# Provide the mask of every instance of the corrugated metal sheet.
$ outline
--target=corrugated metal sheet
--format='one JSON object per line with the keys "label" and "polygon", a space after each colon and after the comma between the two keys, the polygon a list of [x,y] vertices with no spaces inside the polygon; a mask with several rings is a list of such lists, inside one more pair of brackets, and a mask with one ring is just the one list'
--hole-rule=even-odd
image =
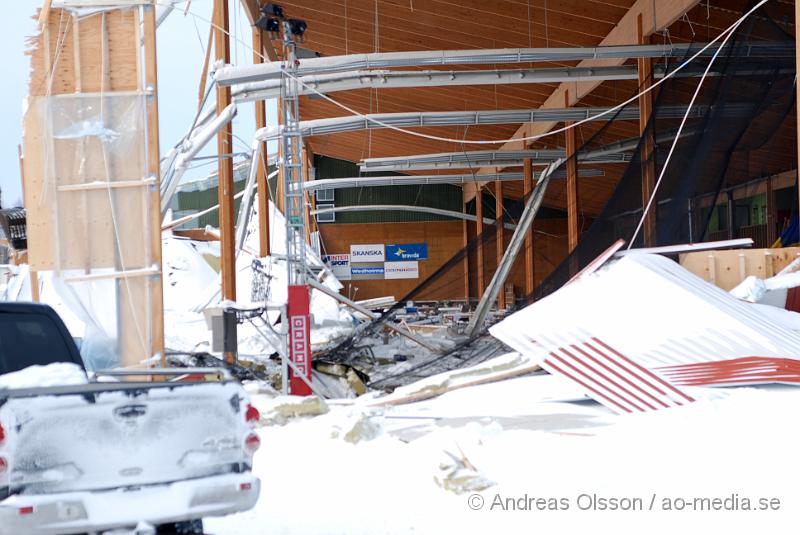
{"label": "corrugated metal sheet", "polygon": [[[354,188],[344,188],[335,190],[335,206],[348,206],[372,204],[390,204],[423,206],[458,211],[462,211],[462,189],[457,186],[446,184],[430,185],[374,187]],[[445,221],[451,218],[430,214],[407,212],[381,212],[359,212],[337,213],[336,223],[384,223],[426,221]],[[373,176],[402,175],[399,173],[360,173],[358,166],[354,163],[323,156],[315,156],[316,179],[330,179],[360,176]]]}
{"label": "corrugated metal sheet", "polygon": [[[191,181],[180,186],[173,202],[172,207],[175,214],[187,215],[201,211],[218,204],[218,193],[217,186],[218,182],[217,173],[213,173],[203,179]],[[179,227],[179,229],[204,228],[207,224],[217,228],[219,224],[218,212],[214,211]],[[250,169],[249,163],[245,162],[236,166],[234,170],[234,193],[238,193],[244,189]],[[238,213],[241,199],[234,199],[234,213]],[[275,177],[270,182],[270,191],[274,192],[276,186]],[[271,167],[268,172],[272,172],[275,168]],[[173,215],[177,219],[178,215]]]}
{"label": "corrugated metal sheet", "polygon": [[653,410],[644,400],[657,409],[664,407],[643,396],[644,382],[661,391],[647,390],[668,405],[686,402],[689,397],[673,385],[723,386],[772,382],[800,383],[800,336],[780,314],[789,314],[776,309],[769,316],[755,305],[741,301],[696,276],[669,259],[655,255],[634,253],[611,262],[497,324],[490,329],[493,335],[522,353],[535,357],[545,368],[582,384],[587,394],[615,411]]}

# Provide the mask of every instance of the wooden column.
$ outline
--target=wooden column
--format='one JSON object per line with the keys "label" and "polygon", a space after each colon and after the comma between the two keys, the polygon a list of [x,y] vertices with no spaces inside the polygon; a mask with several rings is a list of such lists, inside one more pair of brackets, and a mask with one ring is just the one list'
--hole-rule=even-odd
{"label": "wooden column", "polygon": [[[647,127],[652,110],[652,91],[639,95],[639,128],[640,134],[643,138],[641,144],[641,170],[642,192],[642,206],[644,211],[655,188],[655,163],[652,157],[654,149],[654,143],[652,128],[648,131]],[[656,245],[656,223],[657,207],[655,203],[650,209],[644,220],[642,228],[645,247],[651,247]],[[652,58],[637,58],[639,91],[641,92],[652,84]],[[638,36],[638,44],[649,44],[649,40],[644,36],[642,15],[640,13],[637,18]]]}
{"label": "wooden column", "polygon": [[735,202],[732,188],[726,191],[727,205],[727,215],[728,239],[734,239],[735,235],[734,233],[735,215]]}
{"label": "wooden column", "polygon": [[[467,249],[469,243],[468,224],[468,220],[464,219],[462,221],[462,245],[464,249],[463,267],[464,281],[464,299],[469,307],[469,252]],[[467,203],[462,200],[462,208],[464,213],[467,214]],[[466,195],[462,194],[462,199]]]}
{"label": "wooden column", "polygon": [[776,218],[774,197],[773,180],[773,176],[768,176],[766,182],[766,195],[767,199],[766,208],[766,216],[765,220],[766,226],[766,233],[767,247],[771,247],[777,238]]}
{"label": "wooden column", "polygon": [[158,112],[156,27],[155,8],[147,5],[144,9],[143,29],[144,33],[145,86],[153,91],[148,97],[146,115],[148,140],[147,138],[148,153],[147,170],[149,175],[156,177],[156,183],[149,195],[151,253],[153,262],[158,266],[161,276],[151,278],[149,282],[151,314],[151,355],[161,355],[161,365],[166,367],[166,357],[164,353],[163,285],[162,283],[161,226],[160,193],[159,181],[160,173],[160,150]]}
{"label": "wooden column", "polygon": [[[569,128],[565,133],[565,142],[567,163],[566,192],[567,201],[566,205],[568,217],[568,249],[570,253],[574,250],[578,243],[579,239],[579,195],[577,169],[577,160],[574,156],[576,149],[575,132],[575,128]],[[570,107],[569,94],[568,90],[565,94],[565,106]],[[573,123],[568,121],[564,124],[570,127]]]}
{"label": "wooden column", "polygon": [[[221,156],[233,152],[231,123],[227,123],[217,134],[217,147],[220,157],[218,161],[218,188],[221,268],[222,286],[222,300],[236,301],[235,242],[233,171],[232,158]],[[228,0],[214,0],[215,36],[215,60],[228,64],[230,60],[229,40],[228,31],[229,26],[228,7]],[[231,102],[230,87],[217,86],[217,114],[221,113]],[[233,364],[236,358],[234,353],[226,352],[224,356],[226,363]]]}
{"label": "wooden column", "polygon": [[[269,207],[269,189],[267,180],[268,170],[268,161],[267,142],[261,142],[261,158],[252,165],[258,165],[257,176],[258,211],[259,233],[259,253],[262,258],[271,254]],[[253,64],[263,63],[263,52],[264,48],[263,33],[259,28],[253,28]],[[255,100],[255,125],[257,130],[266,126],[266,109],[264,100]]]}
{"label": "wooden column", "polygon": [[[532,294],[535,288],[534,276],[533,233],[533,228],[531,228],[525,237],[524,248],[525,253],[524,258],[524,265],[525,281],[524,292],[526,297],[532,302]],[[524,163],[523,193],[526,200],[531,193],[533,188],[533,168],[531,159],[525,159]]]}
{"label": "wooden column", "polygon": [[[796,106],[795,110],[797,125],[798,160],[798,163],[796,171],[796,178],[798,186],[798,201],[800,204],[800,91],[796,91]],[[800,37],[795,36],[796,57],[796,72],[800,72]],[[795,1],[795,29],[800,21],[800,1]]]}
{"label": "wooden column", "polygon": [[483,194],[481,186],[478,184],[476,191],[476,225],[477,247],[476,257],[477,269],[477,298],[481,298],[485,289],[484,278],[484,256],[483,241],[481,238],[483,231]]}
{"label": "wooden column", "polygon": [[[505,247],[504,238],[503,213],[504,214],[502,181],[495,181],[495,208],[496,246],[496,269],[499,269],[502,260]],[[504,284],[499,291],[497,301],[498,309],[505,309],[506,304]],[[501,281],[503,284],[505,281]]]}
{"label": "wooden column", "polygon": [[[304,216],[305,238],[307,243],[311,245],[311,234],[314,230],[313,222],[315,221],[315,217],[310,214],[311,199],[315,196],[304,191],[302,201],[304,203],[303,212]],[[304,182],[310,181],[310,177],[311,161],[313,157],[307,144],[304,143],[302,149],[302,174]]]}

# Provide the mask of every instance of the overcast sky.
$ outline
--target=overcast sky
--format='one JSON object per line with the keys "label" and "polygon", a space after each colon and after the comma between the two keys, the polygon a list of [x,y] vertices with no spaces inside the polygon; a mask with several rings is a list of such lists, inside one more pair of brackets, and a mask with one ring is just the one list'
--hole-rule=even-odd
{"label": "overcast sky", "polygon": [[[182,8],[173,12],[159,28],[157,36],[158,58],[160,133],[160,146],[162,155],[185,134],[197,111],[197,97],[204,54],[213,4],[213,0],[191,0],[190,14],[184,16]],[[4,3],[4,13],[0,20],[0,41],[3,45],[5,75],[0,105],[0,181],[3,208],[13,206],[22,198],[17,147],[22,142],[21,121],[23,100],[26,95],[30,67],[28,58],[25,54],[25,38],[36,33],[36,24],[32,17],[42,0],[15,0]],[[252,63],[250,26],[237,0],[231,0],[230,24],[233,35],[231,46],[231,63]],[[254,130],[254,113],[252,104],[240,105],[233,126],[234,134],[242,139],[234,141],[236,150],[248,150]],[[212,163],[194,169],[187,173],[186,179],[204,175],[216,168]],[[267,105],[269,125],[276,122],[275,103],[270,101]],[[217,144],[212,140],[204,154],[214,153]]]}

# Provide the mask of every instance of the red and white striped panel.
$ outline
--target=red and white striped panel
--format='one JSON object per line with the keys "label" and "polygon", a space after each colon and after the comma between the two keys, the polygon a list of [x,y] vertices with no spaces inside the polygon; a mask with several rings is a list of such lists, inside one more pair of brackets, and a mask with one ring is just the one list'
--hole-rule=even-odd
{"label": "red and white striped panel", "polygon": [[586,394],[605,406],[618,413],[645,412],[684,405],[694,401],[693,398],[654,372],[643,367],[596,337],[592,337],[585,341],[552,350],[542,364],[547,371],[567,377],[586,389]]}
{"label": "red and white striped panel", "polygon": [[800,384],[800,361],[794,359],[771,357],[744,357],[719,361],[693,363],[659,367],[655,369],[668,380],[675,384],[697,386],[723,386],[750,385],[774,383]]}

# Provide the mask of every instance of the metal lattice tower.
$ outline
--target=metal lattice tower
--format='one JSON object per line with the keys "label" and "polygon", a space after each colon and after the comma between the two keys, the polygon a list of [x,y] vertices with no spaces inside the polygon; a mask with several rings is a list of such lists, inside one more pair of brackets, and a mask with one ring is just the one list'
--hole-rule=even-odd
{"label": "metal lattice tower", "polygon": [[283,21],[283,35],[284,53],[281,80],[281,110],[283,125],[281,136],[281,145],[282,157],[280,162],[284,189],[284,210],[286,221],[286,246],[288,277],[288,285],[306,285],[305,233],[305,205],[302,184],[302,154],[303,146],[299,120],[299,93],[300,85],[296,75],[297,65],[294,39],[288,22]]}

